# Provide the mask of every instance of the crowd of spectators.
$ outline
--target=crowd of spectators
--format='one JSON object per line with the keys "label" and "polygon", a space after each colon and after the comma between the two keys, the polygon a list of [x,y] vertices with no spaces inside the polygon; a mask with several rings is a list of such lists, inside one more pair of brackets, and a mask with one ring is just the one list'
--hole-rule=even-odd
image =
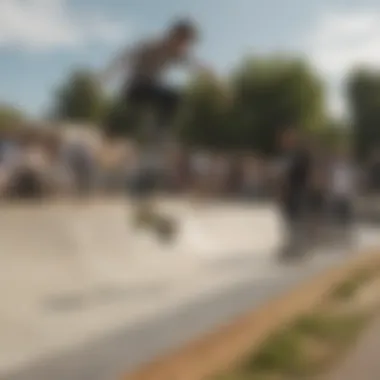
{"label": "crowd of spectators", "polygon": [[[30,198],[69,194],[112,194],[124,192],[133,184],[133,179],[138,170],[140,151],[137,145],[127,140],[113,140],[98,138],[95,142],[88,138],[80,138],[74,134],[65,134],[50,130],[43,130],[36,128],[27,128],[22,130],[4,131],[0,134],[0,194],[6,198]],[[237,195],[256,199],[266,194],[270,178],[269,162],[258,155],[241,153],[210,152],[209,150],[187,149],[172,145],[166,151],[164,169],[162,172],[161,191],[172,193],[183,193],[195,187],[216,196],[232,196]]]}
{"label": "crowd of spectators", "polygon": [[[137,145],[130,141],[106,139],[97,134],[62,133],[59,129],[45,129],[30,127],[0,132],[0,195],[5,198],[45,197],[57,195],[92,194],[113,194],[126,192],[133,184],[136,172],[138,172],[141,153]],[[247,199],[260,199],[277,194],[281,159],[265,157],[251,152],[228,152],[182,147],[172,144],[165,151],[165,170],[161,172],[162,179],[160,189],[166,193],[177,194],[197,189],[216,197],[239,197]],[[354,191],[354,189],[342,189],[346,186],[353,187],[347,179],[347,164],[354,170],[354,163],[343,150],[327,152],[310,146],[314,156],[319,156],[313,178],[316,186],[318,182],[325,192]],[[374,154],[372,162],[368,169],[360,171],[361,177],[365,171],[367,180],[360,179],[361,185],[365,182],[371,189],[380,190],[380,154]]]}

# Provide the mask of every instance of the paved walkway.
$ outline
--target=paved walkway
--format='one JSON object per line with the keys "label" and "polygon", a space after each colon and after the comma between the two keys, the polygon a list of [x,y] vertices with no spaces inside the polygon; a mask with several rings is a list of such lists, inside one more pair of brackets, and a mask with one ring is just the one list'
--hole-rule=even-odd
{"label": "paved walkway", "polygon": [[337,368],[327,380],[379,380],[380,378],[380,317],[372,323],[364,334],[355,348],[347,357],[340,367]]}

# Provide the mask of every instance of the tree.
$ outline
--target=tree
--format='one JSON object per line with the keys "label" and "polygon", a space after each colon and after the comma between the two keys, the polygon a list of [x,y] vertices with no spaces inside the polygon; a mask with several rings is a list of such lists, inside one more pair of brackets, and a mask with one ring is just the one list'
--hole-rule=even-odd
{"label": "tree", "polygon": [[105,115],[104,126],[105,131],[107,135],[112,136],[130,136],[135,137],[137,136],[141,125],[139,112],[137,110],[133,110],[125,101],[124,99],[115,99],[110,102],[110,106],[109,106]]}
{"label": "tree", "polygon": [[15,128],[16,127],[25,120],[25,116],[22,111],[13,106],[5,104],[1,104],[0,107],[0,130],[11,129]]}
{"label": "tree", "polygon": [[235,95],[235,115],[234,119],[240,144],[249,149],[254,149],[269,153],[273,153],[276,149],[277,136],[280,129],[289,126],[295,126],[307,131],[312,131],[323,127],[324,121],[323,96],[323,88],[320,81],[303,61],[266,57],[268,58],[254,58],[246,60],[236,72],[232,79],[232,84]]}
{"label": "tree", "polygon": [[[187,96],[181,121],[181,136],[188,142],[214,147],[261,151],[265,153],[273,153],[276,149],[278,132],[282,127],[295,126],[307,131],[317,131],[325,126],[323,100],[323,88],[320,81],[303,61],[287,59],[279,59],[275,57],[253,58],[245,60],[242,64],[229,79],[228,86],[205,78],[198,78],[187,88]],[[225,99],[233,98],[232,103],[226,103]]]}
{"label": "tree", "polygon": [[[272,154],[276,149],[277,134],[282,127],[295,126],[308,131],[317,131],[325,125],[323,103],[323,88],[320,81],[305,63],[296,59],[284,59],[270,56],[268,57],[247,59],[226,82],[206,76],[196,77],[185,89],[185,99],[176,125],[181,139],[186,143],[213,148],[255,150]],[[58,93],[57,114],[61,117],[87,121],[98,121],[104,109],[105,102],[100,90],[89,72],[78,72],[73,74]],[[107,130],[111,133],[137,136],[139,132],[139,116],[123,102],[114,102],[107,116]],[[232,98],[233,102],[225,102]]]}
{"label": "tree", "polygon": [[342,121],[334,119],[328,119],[325,126],[319,130],[312,135],[325,146],[333,150],[345,147],[351,148],[353,140],[352,137],[352,130],[350,125],[342,122]]}
{"label": "tree", "polygon": [[194,79],[187,88],[183,108],[179,118],[178,125],[179,125],[178,132],[183,141],[189,144],[207,147],[221,147],[225,148],[230,147],[233,142],[230,139],[230,132],[228,123],[230,115],[230,106],[226,101],[228,98],[227,90],[221,81],[219,82],[212,78],[201,76]]}
{"label": "tree", "polygon": [[95,78],[90,71],[80,70],[71,74],[66,83],[65,83],[58,89],[56,97],[55,105],[53,109],[53,114],[56,118],[73,120],[81,122],[100,122],[104,116],[107,102],[103,93]]}
{"label": "tree", "polygon": [[371,151],[380,146],[380,71],[371,71],[364,69],[357,69],[351,73],[347,85],[347,96],[351,113],[355,149],[358,155],[362,157],[371,153]]}

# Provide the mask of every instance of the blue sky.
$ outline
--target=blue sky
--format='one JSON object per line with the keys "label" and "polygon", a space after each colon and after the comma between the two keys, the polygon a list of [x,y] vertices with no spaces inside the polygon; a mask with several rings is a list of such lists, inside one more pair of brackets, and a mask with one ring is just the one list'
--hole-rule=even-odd
{"label": "blue sky", "polygon": [[212,0],[0,0],[0,101],[18,104],[32,114],[39,115],[46,111],[55,89],[71,69],[81,65],[100,69],[118,48],[135,40],[161,30],[174,16],[191,15],[202,27],[203,40],[196,54],[220,72],[226,72],[245,55],[278,51],[287,51],[303,54],[326,80],[328,91],[328,105],[331,111],[338,115],[346,112],[341,93],[341,86],[345,76],[352,65],[363,63],[373,66],[380,64],[380,0]]}

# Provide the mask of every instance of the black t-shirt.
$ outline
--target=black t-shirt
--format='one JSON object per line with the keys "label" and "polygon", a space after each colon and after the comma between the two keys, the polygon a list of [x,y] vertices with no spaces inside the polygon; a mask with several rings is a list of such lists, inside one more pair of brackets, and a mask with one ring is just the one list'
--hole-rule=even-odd
{"label": "black t-shirt", "polygon": [[311,158],[309,154],[306,150],[301,149],[297,149],[286,154],[285,159],[284,186],[285,184],[286,192],[287,196],[298,196],[304,193],[308,185],[311,172]]}

